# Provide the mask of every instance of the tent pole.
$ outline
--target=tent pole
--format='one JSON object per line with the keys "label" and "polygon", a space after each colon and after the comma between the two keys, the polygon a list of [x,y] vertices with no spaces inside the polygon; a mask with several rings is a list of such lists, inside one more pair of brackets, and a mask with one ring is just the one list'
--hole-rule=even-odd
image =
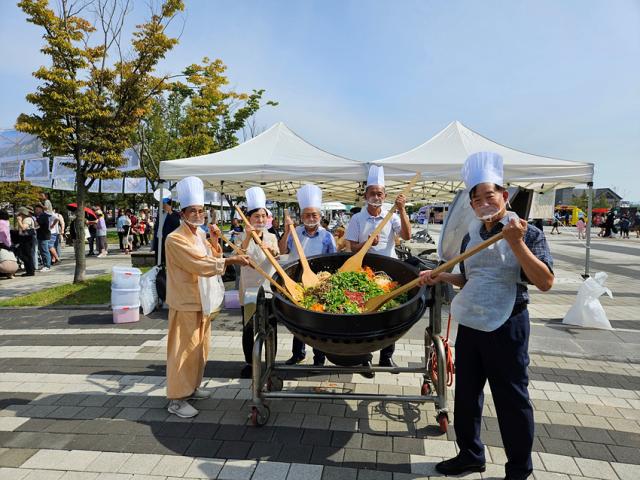
{"label": "tent pole", "polygon": [[593,219],[592,215],[593,201],[593,182],[588,182],[588,201],[587,210],[588,208],[587,217],[586,242],[585,269],[584,278],[588,278],[590,275],[590,260],[591,238],[591,228]]}
{"label": "tent pole", "polygon": [[162,240],[163,236],[163,231],[164,223],[166,219],[166,212],[164,211],[163,204],[164,197],[163,193],[165,188],[165,180],[159,180],[159,186],[160,192],[159,199],[158,226],[156,230],[157,244],[157,256],[156,265],[161,267],[162,261],[162,254],[163,244]]}

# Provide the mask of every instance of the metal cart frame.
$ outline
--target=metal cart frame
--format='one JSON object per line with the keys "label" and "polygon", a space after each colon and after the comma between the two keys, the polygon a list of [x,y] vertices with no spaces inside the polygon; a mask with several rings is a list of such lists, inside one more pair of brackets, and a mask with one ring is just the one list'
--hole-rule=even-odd
{"label": "metal cart frame", "polygon": [[[242,321],[250,321],[253,316],[254,328],[254,340],[252,358],[252,388],[251,419],[254,426],[262,426],[267,424],[270,414],[267,401],[279,399],[316,399],[369,400],[415,403],[434,402],[436,409],[436,419],[442,432],[447,432],[449,420],[447,405],[447,379],[445,351],[441,335],[442,326],[441,311],[443,296],[442,286],[438,284],[432,287],[432,304],[429,308],[429,322],[424,334],[425,362],[418,367],[402,367],[356,366],[352,367],[332,366],[285,365],[275,362],[276,347],[275,340],[275,326],[270,323],[268,302],[272,300],[266,298],[263,289],[253,289],[245,294],[245,317]],[[278,372],[362,373],[371,372],[408,373],[422,373],[423,379],[419,395],[393,395],[379,394],[303,392],[283,390],[283,381]],[[437,361],[437,379],[432,378],[430,361],[432,348],[435,352]]]}

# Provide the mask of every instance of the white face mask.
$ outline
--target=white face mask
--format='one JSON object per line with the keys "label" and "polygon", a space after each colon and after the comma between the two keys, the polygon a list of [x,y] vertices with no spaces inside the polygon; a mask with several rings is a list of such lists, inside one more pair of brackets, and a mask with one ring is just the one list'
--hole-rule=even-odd
{"label": "white face mask", "polygon": [[266,228],[266,224],[262,223],[255,223],[257,224],[252,224],[252,227],[256,230],[260,231]]}
{"label": "white face mask", "polygon": [[481,206],[474,209],[474,212],[477,219],[481,221],[491,221],[491,219],[495,217],[500,213],[501,209],[496,206],[486,204]]}
{"label": "white face mask", "polygon": [[318,221],[314,222],[304,222],[305,227],[312,229],[318,227],[320,224],[320,222]]}
{"label": "white face mask", "polygon": [[366,200],[367,204],[373,207],[380,207],[384,204],[383,203],[382,201],[374,200]]}
{"label": "white face mask", "polygon": [[193,227],[199,227],[205,224],[204,220],[203,220],[196,222],[192,222],[188,220],[184,219],[185,223]]}

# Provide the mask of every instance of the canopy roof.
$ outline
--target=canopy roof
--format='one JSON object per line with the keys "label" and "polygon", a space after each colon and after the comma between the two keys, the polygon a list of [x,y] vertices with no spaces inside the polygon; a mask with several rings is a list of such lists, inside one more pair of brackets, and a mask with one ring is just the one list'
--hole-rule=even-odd
{"label": "canopy roof", "polygon": [[236,147],[224,151],[196,157],[160,162],[160,177],[166,180],[177,180],[192,175],[199,176],[208,186],[229,195],[244,196],[245,189],[257,185],[262,186],[269,200],[296,202],[295,192],[300,185],[311,182],[318,184],[323,190],[323,200],[353,203],[361,199],[369,165],[384,165],[387,194],[392,197],[401,191],[408,180],[418,171],[422,180],[412,189],[409,200],[446,201],[452,199],[456,191],[464,189],[460,173],[462,165],[469,154],[480,151],[493,151],[503,155],[505,179],[508,185],[517,185],[543,192],[563,187],[593,182],[593,164],[563,160],[526,153],[499,144],[469,129],[456,120],[426,142],[407,152],[370,162],[362,162],[329,153],[308,143],[280,122],[254,138]]}
{"label": "canopy roof", "polygon": [[317,184],[323,188],[323,200],[355,200],[354,188],[361,179],[366,178],[366,164],[329,153],[314,146],[302,139],[280,121],[264,132],[240,145],[224,151],[195,157],[160,162],[160,177],[166,180],[176,180],[192,175],[197,176],[210,186],[224,193],[242,197],[246,189],[256,185],[262,186],[268,199],[296,202],[296,189],[303,184],[312,182]]}
{"label": "canopy roof", "polygon": [[593,164],[558,159],[530,154],[504,146],[489,139],[468,128],[458,121],[454,121],[426,142],[407,152],[371,162],[376,165],[384,166],[386,181],[392,185],[391,190],[387,184],[387,193],[394,190],[401,190],[402,184],[416,172],[421,174],[422,182],[415,187],[413,196],[436,197],[440,199],[450,197],[457,191],[464,188],[460,173],[463,163],[470,154],[481,151],[492,151],[502,155],[504,162],[504,179],[508,186],[516,185],[544,192],[567,186],[592,182],[594,168]]}

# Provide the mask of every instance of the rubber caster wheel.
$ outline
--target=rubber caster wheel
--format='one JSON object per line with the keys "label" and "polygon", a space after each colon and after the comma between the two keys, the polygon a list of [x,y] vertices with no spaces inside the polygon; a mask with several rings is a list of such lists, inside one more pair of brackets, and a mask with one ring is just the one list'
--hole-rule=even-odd
{"label": "rubber caster wheel", "polygon": [[271,376],[267,381],[266,387],[268,392],[277,391],[281,391],[283,387],[283,380],[279,377],[275,376]]}
{"label": "rubber caster wheel", "polygon": [[264,406],[260,408],[253,406],[251,412],[251,421],[252,425],[260,427],[265,425],[268,421],[270,415],[270,411],[268,407]]}
{"label": "rubber caster wheel", "polygon": [[431,394],[431,385],[428,383],[423,383],[421,389],[421,395],[423,396],[427,396]]}
{"label": "rubber caster wheel", "polygon": [[449,424],[449,418],[447,413],[446,412],[442,412],[437,415],[436,419],[439,425],[439,429],[441,433],[447,433]]}

